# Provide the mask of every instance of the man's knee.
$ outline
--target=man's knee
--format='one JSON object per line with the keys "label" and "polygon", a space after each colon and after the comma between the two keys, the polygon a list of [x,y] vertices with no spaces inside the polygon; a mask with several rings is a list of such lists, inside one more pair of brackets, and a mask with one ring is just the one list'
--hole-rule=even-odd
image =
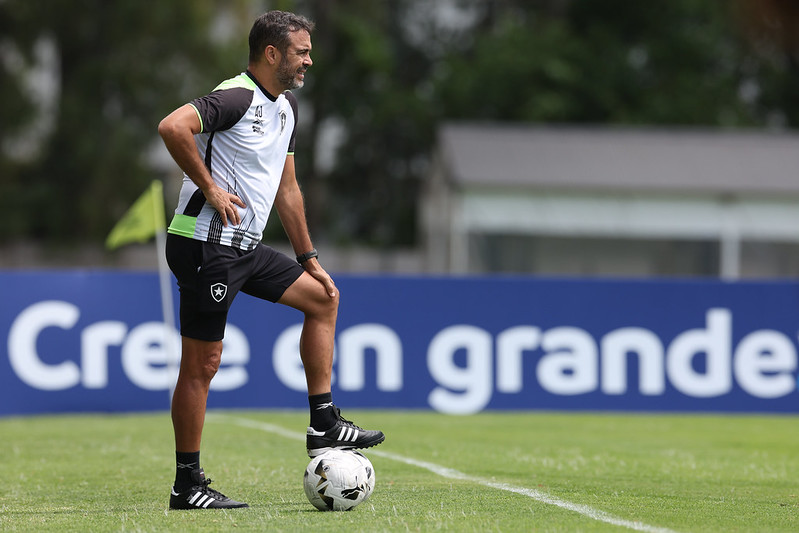
{"label": "man's knee", "polygon": [[315,302],[316,312],[321,315],[335,319],[337,315],[340,299],[338,291],[337,291],[334,297],[331,297],[325,293],[324,297],[320,298]]}
{"label": "man's knee", "polygon": [[303,273],[284,293],[278,302],[299,310],[307,316],[319,318],[336,318],[339,304],[339,295],[340,291],[336,290],[333,298],[329,295],[323,284],[307,273]]}
{"label": "man's knee", "polygon": [[210,382],[217,372],[221,362],[221,354],[210,354],[205,358],[201,360],[198,371],[201,377],[205,380]]}
{"label": "man's knee", "polygon": [[187,343],[184,338],[184,347],[181,366],[181,373],[185,373],[188,376],[210,382],[217,372],[221,362],[222,342],[204,342],[189,340]]}
{"label": "man's knee", "polygon": [[320,319],[335,320],[338,310],[340,298],[338,290],[333,298],[320,286],[310,286],[311,290],[307,290],[298,301],[295,307],[304,313],[305,315]]}

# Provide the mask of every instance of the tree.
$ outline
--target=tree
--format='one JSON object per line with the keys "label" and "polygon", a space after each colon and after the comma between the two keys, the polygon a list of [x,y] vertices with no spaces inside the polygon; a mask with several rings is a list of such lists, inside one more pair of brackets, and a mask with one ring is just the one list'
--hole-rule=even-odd
{"label": "tree", "polygon": [[[657,0],[639,3],[620,0],[323,0],[270,1],[266,7],[296,11],[316,21],[312,67],[305,88],[295,93],[301,101],[297,168],[307,200],[312,232],[318,240],[365,243],[382,247],[414,244],[418,190],[427,170],[440,120],[479,120],[554,123],[689,125],[730,127],[799,126],[799,16],[792,0]],[[156,4],[131,0],[49,0],[45,9],[36,0],[0,0],[0,99],[15,104],[0,106],[0,196],[6,209],[3,239],[101,242],[112,225],[152,179],[152,169],[144,154],[157,139],[155,127],[162,116],[246,67],[248,29],[258,13],[248,0],[173,0]],[[50,55],[56,56],[58,90],[52,106],[32,85],[31,69]],[[333,164],[316,158],[331,132],[336,136]],[[266,240],[284,238],[279,224],[270,224]]]}
{"label": "tree", "polygon": [[[2,237],[64,242],[83,240],[101,242],[108,230],[152,179],[152,170],[146,159],[160,117],[218,81],[223,69],[228,73],[230,47],[224,42],[214,41],[210,29],[218,12],[216,1],[183,0],[156,3],[140,2],[107,2],[103,0],[52,0],[44,7],[30,0],[7,0],[0,3],[0,16],[6,60],[0,63],[3,96],[18,104],[4,112],[11,127],[1,133],[4,147],[0,162],[4,175],[0,185],[0,197],[14,200],[4,204],[8,230]],[[25,77],[34,63],[37,47],[49,47],[56,56],[55,70],[49,73],[58,88],[53,106],[45,106],[38,92],[25,87]],[[10,141],[41,117],[36,111],[44,108],[50,128],[33,139],[38,146],[27,158],[9,150]],[[21,66],[9,69],[9,56]]]}
{"label": "tree", "polygon": [[504,2],[501,9],[489,10],[490,24],[469,49],[447,57],[445,73],[436,81],[437,94],[443,118],[460,118],[544,122],[733,126],[764,125],[767,117],[752,90],[752,51],[735,22],[735,3],[682,0],[647,2],[629,2],[618,0],[558,2]]}
{"label": "tree", "polygon": [[342,124],[336,165],[329,172],[309,169],[317,205],[322,197],[329,209],[319,225],[330,238],[384,245],[410,244],[415,240],[416,199],[435,140],[435,127],[441,120],[478,120],[556,123],[757,127],[773,125],[775,116],[791,116],[788,97],[796,80],[789,69],[779,68],[780,58],[753,44],[741,23],[741,4],[748,1],[663,0],[647,2],[572,0],[489,0],[446,3],[460,13],[458,25],[447,20],[441,3],[406,0],[338,0],[312,4],[318,25],[314,40],[318,47],[311,86],[315,141],[322,125],[332,120]]}
{"label": "tree", "polygon": [[771,122],[784,126],[795,128],[799,127],[799,4],[791,0],[740,0],[737,13],[739,26],[743,28],[751,46],[751,53],[755,58],[748,63],[750,74],[755,81],[753,87],[758,93],[758,103]]}
{"label": "tree", "polygon": [[415,206],[418,186],[423,176],[424,161],[432,145],[434,130],[434,114],[429,111],[429,99],[420,96],[420,88],[429,80],[430,62],[406,40],[401,26],[405,11],[416,3],[393,0],[378,2],[367,0],[331,1],[313,3],[312,17],[317,23],[314,38],[314,65],[308,88],[303,90],[302,97],[310,98],[313,112],[312,140],[317,142],[321,127],[336,124],[342,125],[333,168],[320,171],[314,159],[299,158],[300,175],[313,181],[310,212],[318,212],[327,207],[311,229],[337,242],[358,242],[382,246],[410,244],[415,240]]}

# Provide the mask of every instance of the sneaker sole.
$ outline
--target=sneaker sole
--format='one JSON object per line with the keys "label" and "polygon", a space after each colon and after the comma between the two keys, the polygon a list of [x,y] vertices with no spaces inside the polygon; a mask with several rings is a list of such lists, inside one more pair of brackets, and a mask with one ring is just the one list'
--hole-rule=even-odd
{"label": "sneaker sole", "polygon": [[231,509],[239,509],[248,508],[249,506],[247,503],[242,505],[238,505],[219,507],[208,507],[206,508],[193,506],[181,507],[176,507],[170,506],[168,510],[177,511],[183,511],[200,510],[209,511]]}
{"label": "sneaker sole", "polygon": [[169,510],[202,510],[225,509],[246,508],[250,506],[244,502],[238,502],[230,499],[220,500],[213,497],[209,498],[205,496],[198,499],[196,503],[190,503],[190,500],[173,492],[170,497]]}
{"label": "sneaker sole", "polygon": [[381,443],[386,439],[384,435],[378,439],[364,445],[347,444],[318,448],[312,448],[314,449],[307,448],[307,453],[310,458],[313,458],[326,452],[336,449],[340,450],[363,449],[371,448]]}

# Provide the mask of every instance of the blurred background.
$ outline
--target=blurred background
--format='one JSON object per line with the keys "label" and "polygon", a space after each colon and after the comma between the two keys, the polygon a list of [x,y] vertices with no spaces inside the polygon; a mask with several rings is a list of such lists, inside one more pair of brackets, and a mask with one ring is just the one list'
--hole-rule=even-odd
{"label": "blurred background", "polygon": [[[154,178],[163,180],[169,217],[180,185],[180,173],[161,144],[155,128],[163,115],[246,69],[247,35],[254,18],[268,9],[292,10],[315,21],[311,70],[301,91],[296,163],[305,194],[312,235],[330,272],[424,274],[522,273],[591,276],[720,276],[727,279],[793,277],[799,267],[799,5],[790,0],[331,0],[306,1],[204,0],[139,1],[135,0],[0,0],[0,201],[4,223],[0,236],[0,268],[157,268],[152,243],[109,252],[102,247],[107,233]],[[278,220],[268,226],[264,241],[280,249],[290,250]]]}

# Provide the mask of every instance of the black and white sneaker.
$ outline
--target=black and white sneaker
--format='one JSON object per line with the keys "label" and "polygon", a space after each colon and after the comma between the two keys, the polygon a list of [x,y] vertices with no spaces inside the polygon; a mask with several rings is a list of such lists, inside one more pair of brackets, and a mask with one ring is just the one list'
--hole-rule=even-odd
{"label": "black and white sneaker", "polygon": [[170,509],[200,509],[241,508],[248,507],[248,504],[230,499],[214,489],[210,489],[208,486],[212,481],[209,477],[207,480],[202,467],[191,471],[191,477],[194,484],[191,488],[183,492],[178,493],[173,486],[171,492],[170,503],[169,505]]}
{"label": "black and white sneaker", "polygon": [[359,449],[368,448],[382,443],[386,436],[380,431],[366,430],[341,417],[339,408],[334,407],[337,420],[333,427],[325,431],[318,431],[311,427],[307,428],[306,446],[308,455],[312,458],[332,449]]}

